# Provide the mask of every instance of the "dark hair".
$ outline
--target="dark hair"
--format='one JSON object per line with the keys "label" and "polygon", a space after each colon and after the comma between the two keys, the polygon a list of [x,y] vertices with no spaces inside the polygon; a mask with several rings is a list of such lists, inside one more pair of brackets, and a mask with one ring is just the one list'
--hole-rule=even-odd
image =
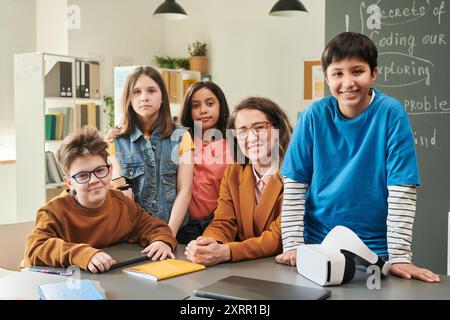
{"label": "dark hair", "polygon": [[100,155],[107,164],[108,152],[108,145],[100,132],[96,128],[85,126],[84,127],[75,131],[67,136],[63,141],[56,155],[58,161],[61,165],[66,175],[69,175],[70,166],[75,159],[89,155],[93,156],[96,155]]}
{"label": "dark hair", "polygon": [[146,75],[156,82],[162,94],[162,102],[157,120],[154,122],[160,127],[160,134],[163,139],[170,136],[174,128],[174,124],[171,115],[168,94],[163,80],[159,71],[151,67],[145,66],[146,67],[141,66],[136,68],[127,78],[125,82],[122,100],[122,104],[124,117],[123,119],[121,136],[130,135],[133,129],[134,125],[139,125],[138,117],[132,106],[131,101],[134,87],[140,76],[144,74]]}
{"label": "dark hair", "polygon": [[[284,158],[292,133],[292,128],[286,114],[276,103],[269,99],[260,97],[248,97],[240,102],[236,107],[229,119],[228,124],[228,129],[235,129],[235,121],[238,112],[245,109],[258,110],[265,114],[267,118],[271,123],[274,128],[279,129],[279,166]],[[234,151],[235,161],[237,161],[239,146],[235,137],[234,145],[236,149]]]}
{"label": "dark hair", "polygon": [[321,61],[323,72],[326,72],[329,65],[334,62],[338,62],[348,58],[357,58],[367,62],[370,67],[372,74],[377,66],[377,60],[378,52],[376,46],[372,40],[363,34],[355,32],[343,32],[331,39],[327,44],[322,54]]}
{"label": "dark hair", "polygon": [[192,99],[194,94],[201,89],[205,88],[211,91],[215,96],[218,100],[220,108],[219,114],[219,118],[217,123],[216,128],[221,131],[225,138],[225,132],[229,115],[229,109],[227,101],[225,96],[223,92],[220,87],[216,84],[210,81],[205,82],[201,81],[195,83],[191,85],[185,95],[184,102],[180,115],[180,122],[182,126],[190,128],[191,136],[194,132],[194,122],[192,116]]}

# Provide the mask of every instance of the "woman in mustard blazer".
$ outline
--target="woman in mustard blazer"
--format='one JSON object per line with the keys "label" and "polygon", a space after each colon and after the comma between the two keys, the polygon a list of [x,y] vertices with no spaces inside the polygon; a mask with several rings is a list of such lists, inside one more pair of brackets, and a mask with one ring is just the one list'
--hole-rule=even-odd
{"label": "woman in mustard blazer", "polygon": [[229,127],[232,131],[234,138],[234,151],[236,163],[228,166],[222,179],[217,208],[214,213],[214,218],[202,235],[187,245],[185,254],[190,261],[208,266],[227,261],[237,261],[270,256],[280,253],[282,248],[280,230],[281,209],[283,194],[283,185],[279,171],[280,165],[288,145],[292,130],[286,115],[277,104],[268,99],[256,97],[250,97],[239,103],[229,120]]}

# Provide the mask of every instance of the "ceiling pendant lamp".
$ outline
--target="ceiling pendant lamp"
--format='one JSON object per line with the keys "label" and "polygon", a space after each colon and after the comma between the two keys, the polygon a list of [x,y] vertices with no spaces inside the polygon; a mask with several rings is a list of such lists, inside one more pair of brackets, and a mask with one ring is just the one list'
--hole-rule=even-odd
{"label": "ceiling pendant lamp", "polygon": [[269,14],[270,15],[275,16],[288,17],[292,17],[300,15],[301,15],[308,12],[307,11],[303,4],[298,0],[278,0],[272,8]]}
{"label": "ceiling pendant lamp", "polygon": [[176,20],[186,19],[188,17],[186,13],[182,7],[174,0],[166,0],[154,11],[153,16],[165,19]]}

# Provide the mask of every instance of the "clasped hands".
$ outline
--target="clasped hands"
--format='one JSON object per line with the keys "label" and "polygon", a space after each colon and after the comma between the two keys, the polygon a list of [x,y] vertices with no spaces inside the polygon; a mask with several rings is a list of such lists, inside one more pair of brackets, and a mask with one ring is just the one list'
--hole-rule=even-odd
{"label": "clasped hands", "polygon": [[186,247],[185,254],[188,260],[195,263],[201,264],[205,266],[211,266],[223,262],[231,260],[231,251],[229,246],[225,244],[221,244],[212,238],[208,237],[200,236],[196,239],[191,241]]}

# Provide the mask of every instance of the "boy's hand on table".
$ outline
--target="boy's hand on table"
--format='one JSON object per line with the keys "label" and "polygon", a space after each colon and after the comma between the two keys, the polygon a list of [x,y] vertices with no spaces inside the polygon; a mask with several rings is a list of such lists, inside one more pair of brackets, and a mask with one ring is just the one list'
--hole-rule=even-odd
{"label": "boy's hand on table", "polygon": [[105,272],[109,270],[116,262],[111,256],[104,252],[97,252],[91,259],[88,265],[88,270],[94,273],[103,272]]}
{"label": "boy's hand on table", "polygon": [[171,247],[162,241],[154,241],[143,250],[142,249],[141,253],[145,254],[154,261],[159,260],[164,260],[167,258],[175,258],[175,256],[172,252],[172,251]]}

